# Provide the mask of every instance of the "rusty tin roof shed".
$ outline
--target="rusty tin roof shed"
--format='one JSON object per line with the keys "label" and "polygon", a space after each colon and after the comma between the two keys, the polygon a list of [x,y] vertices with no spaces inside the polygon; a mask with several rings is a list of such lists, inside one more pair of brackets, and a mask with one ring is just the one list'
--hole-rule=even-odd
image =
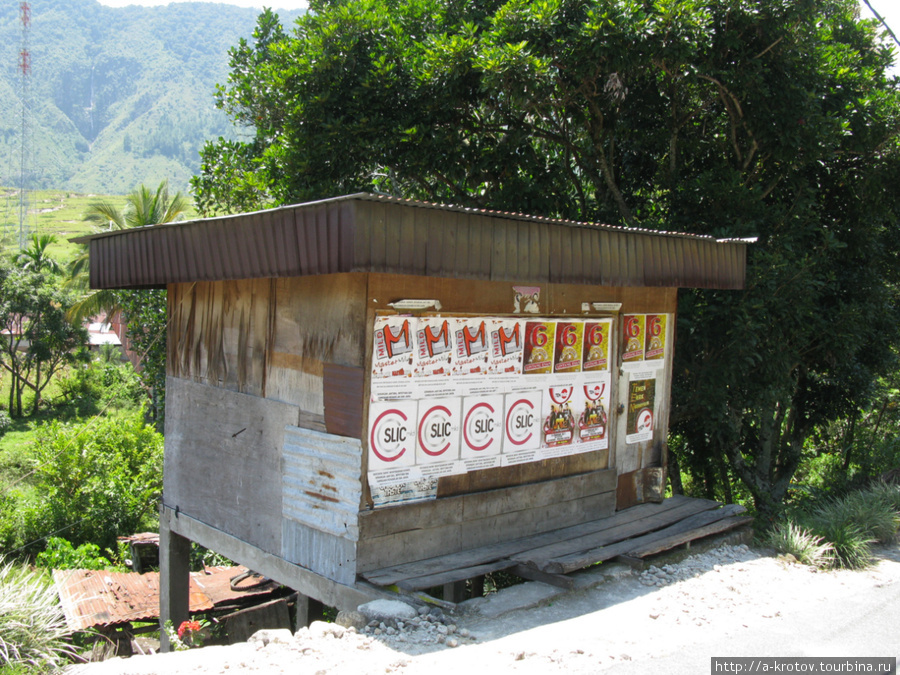
{"label": "rusty tin roof shed", "polygon": [[617,286],[662,286],[743,289],[748,240],[720,240],[710,237],[594,224],[407,200],[364,193],[256,212],[103,233],[73,240],[90,245],[92,288],[146,288],[181,282],[300,276],[353,272],[371,272],[498,281],[508,280]]}

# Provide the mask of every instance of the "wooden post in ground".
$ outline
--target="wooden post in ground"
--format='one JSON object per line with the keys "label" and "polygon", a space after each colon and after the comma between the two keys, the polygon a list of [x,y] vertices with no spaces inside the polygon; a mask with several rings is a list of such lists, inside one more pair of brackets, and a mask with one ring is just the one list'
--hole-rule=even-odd
{"label": "wooden post in ground", "polygon": [[161,651],[166,652],[171,650],[169,639],[164,627],[167,621],[171,620],[173,627],[177,628],[182,622],[189,619],[190,557],[191,543],[189,539],[171,531],[161,517],[160,528],[160,640]]}

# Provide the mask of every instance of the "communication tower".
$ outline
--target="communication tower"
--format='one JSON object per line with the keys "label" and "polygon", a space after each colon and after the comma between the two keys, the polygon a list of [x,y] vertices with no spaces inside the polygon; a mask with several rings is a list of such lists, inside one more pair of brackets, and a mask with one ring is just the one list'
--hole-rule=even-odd
{"label": "communication tower", "polygon": [[19,214],[18,245],[21,250],[27,246],[28,232],[28,180],[29,176],[28,147],[29,83],[31,68],[31,58],[28,41],[31,21],[31,7],[28,0],[21,0],[20,5],[20,18],[22,26],[22,39],[19,54],[18,64],[21,80],[21,132],[19,178]]}

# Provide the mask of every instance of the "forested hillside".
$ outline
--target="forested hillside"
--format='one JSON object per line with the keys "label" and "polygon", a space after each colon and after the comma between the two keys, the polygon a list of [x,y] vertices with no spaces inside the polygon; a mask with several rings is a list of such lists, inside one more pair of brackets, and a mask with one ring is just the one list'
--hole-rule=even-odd
{"label": "forested hillside", "polygon": [[[199,169],[199,149],[205,140],[235,133],[225,115],[214,107],[215,84],[226,81],[229,49],[254,31],[257,10],[212,3],[174,3],[169,6],[112,8],[100,5],[96,0],[32,0],[28,45],[31,56],[29,87],[30,114],[27,123],[31,188],[60,188],[83,192],[123,194],[142,183],[153,184],[168,177],[172,188],[186,191],[189,177]],[[23,33],[18,2],[0,3],[0,185],[19,184],[22,86],[18,66]],[[296,18],[297,12],[282,12],[279,17],[288,25]]]}

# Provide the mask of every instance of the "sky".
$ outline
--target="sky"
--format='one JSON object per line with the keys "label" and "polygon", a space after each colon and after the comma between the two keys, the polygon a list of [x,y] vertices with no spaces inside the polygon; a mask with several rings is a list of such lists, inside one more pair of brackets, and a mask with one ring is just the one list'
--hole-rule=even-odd
{"label": "sky", "polygon": [[[292,10],[305,9],[307,5],[307,0],[213,0],[216,2],[244,7],[255,7],[260,9],[264,6],[269,6],[276,10]],[[869,4],[883,17],[894,33],[900,40],[900,3],[896,0],[869,0]],[[116,7],[135,4],[146,6],[170,5],[171,0],[99,0],[100,4]],[[870,9],[860,0],[861,16],[865,18],[875,18]],[[894,72],[900,71],[899,64],[894,67]],[[900,45],[896,49],[900,54]]]}
{"label": "sky", "polygon": [[[267,6],[275,10],[295,10],[304,9],[308,6],[306,0],[270,0],[266,1],[258,0],[207,0],[220,4],[226,4],[243,7],[254,7],[260,9],[265,6]],[[100,4],[113,7],[120,7],[128,5],[155,6],[171,4],[171,0],[99,0]],[[206,0],[191,0],[194,1],[208,1]]]}

